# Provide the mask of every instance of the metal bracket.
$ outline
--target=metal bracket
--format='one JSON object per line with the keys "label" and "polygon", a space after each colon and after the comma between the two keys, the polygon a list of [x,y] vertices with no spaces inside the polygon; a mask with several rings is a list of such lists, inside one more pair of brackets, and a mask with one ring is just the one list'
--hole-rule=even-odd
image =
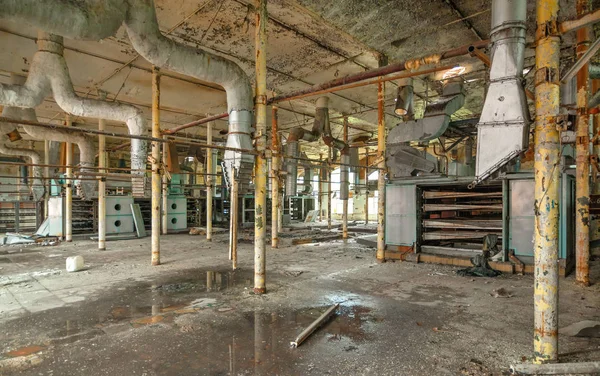
{"label": "metal bracket", "polygon": [[569,130],[569,127],[570,123],[568,117],[568,115],[564,114],[560,114],[562,115],[557,115],[554,120],[555,122],[557,131],[561,132]]}
{"label": "metal bracket", "polygon": [[559,84],[559,73],[558,69],[554,68],[546,67],[542,67],[535,72],[535,85],[536,87],[542,84],[547,83]]}
{"label": "metal bracket", "polygon": [[267,105],[267,95],[257,95],[255,98],[255,104]]}

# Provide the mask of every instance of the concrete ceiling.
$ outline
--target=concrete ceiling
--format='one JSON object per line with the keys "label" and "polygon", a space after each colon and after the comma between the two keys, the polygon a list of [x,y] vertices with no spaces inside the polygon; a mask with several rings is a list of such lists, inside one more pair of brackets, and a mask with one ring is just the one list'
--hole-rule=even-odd
{"label": "concrete ceiling", "polygon": [[[270,20],[268,26],[268,87],[272,95],[290,92],[339,77],[377,67],[380,54],[386,55],[392,62],[458,47],[489,36],[490,0],[425,0],[421,1],[399,0],[377,1],[340,0],[333,2],[310,0],[269,0]],[[183,43],[203,48],[236,61],[254,79],[254,15],[248,0],[156,0],[159,23],[164,33]],[[106,92],[109,99],[134,104],[142,108],[149,120],[151,99],[150,64],[136,54],[129,42],[125,32],[122,28],[115,36],[99,42],[65,41],[65,55],[76,90],[82,96],[97,97],[100,90]],[[225,93],[221,87],[164,70],[161,82],[161,128],[171,128],[209,115],[226,112]],[[376,86],[367,86],[330,94],[334,135],[341,135],[342,113],[350,116],[351,136],[376,130]],[[35,50],[36,29],[2,20],[0,27],[0,43],[4,53],[0,55],[0,81],[6,82],[10,73],[26,74]],[[458,115],[467,118],[481,111],[486,73],[479,60],[464,57],[462,64],[469,69],[466,105]],[[279,103],[279,123],[282,130],[311,123],[316,96],[304,99]],[[416,80],[417,107],[422,108],[425,99],[437,96],[436,75]],[[41,121],[62,121],[64,115],[50,97],[36,110]],[[386,88],[386,126],[391,127],[401,121],[393,115],[395,83],[387,83]],[[529,40],[533,38],[535,2],[529,0]],[[190,128],[184,135],[204,138],[205,127]],[[573,17],[574,1],[565,1],[562,17]],[[97,119],[75,119],[83,126],[96,127]],[[315,143],[307,149],[313,156],[324,149]],[[111,127],[125,132],[123,124],[109,123]],[[226,121],[217,121],[217,129],[227,129]],[[469,17],[470,28],[461,18]]]}

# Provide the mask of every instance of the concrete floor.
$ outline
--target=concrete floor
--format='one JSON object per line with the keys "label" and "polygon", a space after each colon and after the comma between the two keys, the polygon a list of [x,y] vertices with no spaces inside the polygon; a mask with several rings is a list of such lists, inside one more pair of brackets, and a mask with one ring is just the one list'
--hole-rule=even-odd
{"label": "concrete floor", "polygon": [[[407,263],[375,264],[374,251],[349,240],[268,250],[267,296],[253,296],[253,249],[250,241],[240,243],[239,270],[232,272],[227,259],[227,234],[221,234],[210,244],[202,236],[172,235],[162,237],[162,266],[150,267],[150,238],[108,243],[108,251],[98,253],[95,242],[84,241],[45,247],[2,247],[0,255],[0,375],[242,375],[247,374],[286,375],[503,375],[511,363],[526,361],[532,355],[533,280],[531,276],[501,276],[497,278],[468,278],[457,276],[453,267]],[[582,320],[600,320],[600,283],[585,289],[575,285],[572,277],[560,281],[560,327]],[[560,337],[561,361],[600,359],[600,338]],[[342,303],[338,315],[295,350],[288,344],[330,304]],[[68,273],[63,269],[66,256],[82,255],[86,262],[86,271]],[[492,291],[501,287],[510,292],[511,298],[493,298]],[[593,281],[600,279],[600,262],[593,261]]]}

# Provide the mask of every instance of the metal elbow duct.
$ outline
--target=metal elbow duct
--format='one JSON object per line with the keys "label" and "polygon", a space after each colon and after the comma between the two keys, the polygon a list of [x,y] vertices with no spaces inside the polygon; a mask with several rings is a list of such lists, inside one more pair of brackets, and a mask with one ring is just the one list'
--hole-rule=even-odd
{"label": "metal elbow duct", "polygon": [[413,108],[413,99],[414,95],[413,80],[412,78],[401,79],[398,83],[397,97],[395,104],[395,114],[401,116],[407,116],[408,118],[412,118],[414,109]]}
{"label": "metal elbow duct", "polygon": [[[245,72],[234,62],[200,49],[187,46],[176,42],[166,37],[160,32],[153,0],[126,0],[129,5],[125,22],[125,26],[133,46],[139,54],[156,66],[164,68],[208,82],[213,82],[223,87],[226,92],[229,117],[229,132],[226,146],[231,148],[244,149],[253,149],[251,136],[252,130],[253,90],[249,79]],[[229,185],[234,174],[238,175],[237,180],[242,184],[249,182],[254,164],[254,156],[240,151],[227,150],[224,157],[225,175]]]}
{"label": "metal elbow duct", "polygon": [[444,84],[442,94],[438,100],[427,105],[423,118],[404,122],[398,125],[389,132],[387,143],[389,145],[396,145],[414,141],[427,141],[435,139],[441,136],[447,129],[451,119],[451,115],[457,111],[464,105],[465,97],[463,90],[462,79],[458,78],[449,78]]}
{"label": "metal elbow duct", "polygon": [[492,0],[492,27],[491,36],[492,46],[490,74],[490,83],[481,116],[478,125],[476,165],[476,178],[475,183],[481,182],[504,166],[528,147],[530,118],[525,91],[522,84],[523,76],[527,7],[526,0]]}
{"label": "metal elbow duct", "polygon": [[[41,158],[40,154],[32,149],[24,148],[12,147],[8,145],[8,138],[6,134],[14,129],[14,124],[0,122],[0,153],[7,155],[23,156],[29,158],[32,164],[37,165],[32,167],[33,176],[31,190],[33,198],[36,201],[43,199],[45,191],[45,187],[42,180],[43,174],[43,167],[39,166],[41,163]],[[18,120],[29,120],[27,115],[23,109],[15,107],[4,107],[2,111],[2,116],[5,117]]]}

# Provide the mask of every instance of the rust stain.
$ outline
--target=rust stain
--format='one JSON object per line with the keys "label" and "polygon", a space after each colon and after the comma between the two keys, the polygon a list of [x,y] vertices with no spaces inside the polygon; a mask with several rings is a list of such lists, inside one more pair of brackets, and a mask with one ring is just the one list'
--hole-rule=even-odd
{"label": "rust stain", "polygon": [[7,356],[12,357],[16,357],[25,356],[40,352],[41,351],[45,349],[45,347],[37,345],[33,345],[31,346],[23,347],[6,353]]}

